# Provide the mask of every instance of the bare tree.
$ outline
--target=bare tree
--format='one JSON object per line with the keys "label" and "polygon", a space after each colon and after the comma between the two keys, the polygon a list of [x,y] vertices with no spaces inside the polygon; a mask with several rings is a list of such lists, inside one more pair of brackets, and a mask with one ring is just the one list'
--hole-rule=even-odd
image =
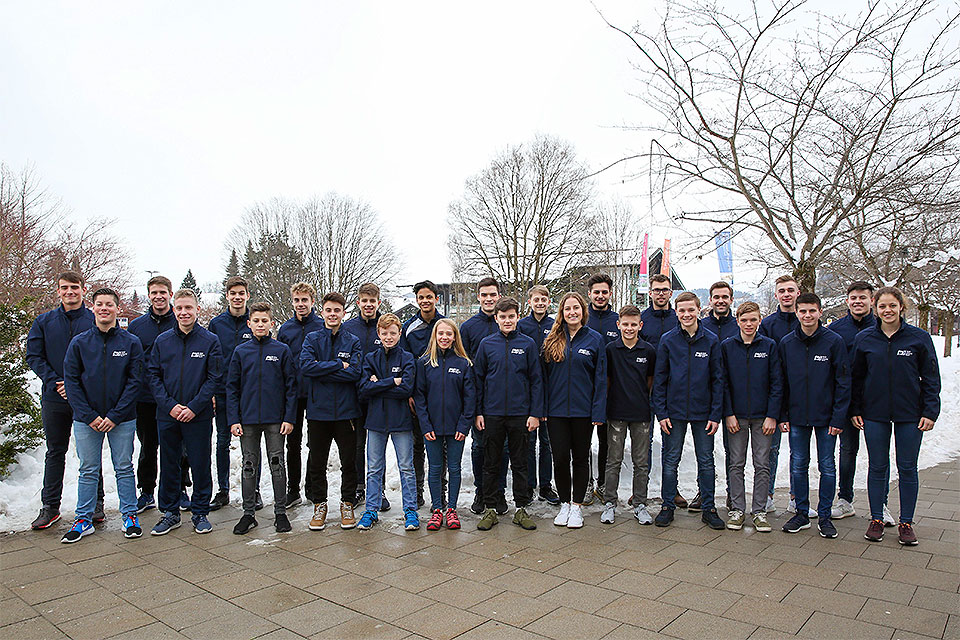
{"label": "bare tree", "polygon": [[448,211],[448,249],[454,272],[460,277],[475,279],[490,275],[501,281],[509,294],[518,295],[530,286],[559,276],[584,259],[584,252],[591,244],[593,190],[586,169],[568,143],[553,137],[539,136],[528,143],[512,147],[497,155],[485,169],[467,180],[463,196],[450,204]]}
{"label": "bare tree", "polygon": [[939,325],[945,338],[944,357],[951,356],[951,343],[953,335],[953,328],[960,309],[960,244],[955,244],[948,248],[934,252],[914,264],[915,269],[907,284],[907,290],[917,302],[920,318],[918,324],[930,331],[929,312],[933,310],[941,310]]}
{"label": "bare tree", "polygon": [[804,0],[755,1],[745,16],[726,11],[723,4],[681,0],[670,2],[662,22],[655,28],[610,26],[628,38],[638,55],[638,68],[646,73],[645,100],[662,114],[649,155],[656,187],[666,204],[683,207],[696,194],[711,194],[711,205],[678,211],[678,220],[709,223],[711,233],[719,229],[757,232],[766,238],[770,251],[761,250],[758,257],[771,267],[792,269],[805,289],[814,289],[817,266],[864,231],[882,223],[886,212],[897,207],[921,211],[960,204],[957,183],[960,118],[957,97],[960,50],[956,45],[957,5],[922,0],[886,5],[870,3],[854,18],[826,16],[805,11]]}

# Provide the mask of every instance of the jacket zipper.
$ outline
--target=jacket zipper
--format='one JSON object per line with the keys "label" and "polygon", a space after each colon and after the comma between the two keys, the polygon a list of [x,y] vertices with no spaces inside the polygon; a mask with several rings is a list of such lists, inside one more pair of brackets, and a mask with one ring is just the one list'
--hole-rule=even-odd
{"label": "jacket zipper", "polygon": [[888,408],[888,420],[893,423],[892,408],[893,388],[892,361],[891,357],[892,343],[892,335],[887,341],[887,366],[886,366],[888,374],[888,394],[887,398]]}
{"label": "jacket zipper", "polygon": [[805,411],[806,419],[804,426],[811,426],[809,418],[810,400],[810,396],[809,392],[810,386],[809,382],[810,380],[810,361],[809,354],[810,350],[809,343],[805,343],[806,355],[805,361],[806,367],[805,385],[806,397]]}
{"label": "jacket zipper", "polygon": [[185,336],[182,340],[183,352],[181,360],[180,377],[180,385],[178,397],[178,404],[183,395],[183,386],[186,356],[187,346],[187,340],[189,336]]}
{"label": "jacket zipper", "polygon": [[504,335],[504,359],[505,369],[504,376],[505,380],[504,387],[504,409],[505,415],[509,414],[508,409],[509,372],[509,340],[508,336]]}
{"label": "jacket zipper", "polygon": [[751,397],[750,374],[749,376],[751,361],[750,352],[753,344],[747,344],[746,355],[747,360],[745,369],[746,371],[747,397],[747,409],[752,415],[753,411]]}
{"label": "jacket zipper", "polygon": [[106,414],[107,400],[107,374],[106,370],[107,364],[107,342],[108,334],[104,334],[103,339],[103,350],[102,373],[102,380],[103,384],[102,395],[103,402],[102,407]]}
{"label": "jacket zipper", "polygon": [[259,348],[259,358],[258,381],[258,420],[262,422],[263,421],[262,400],[262,392],[263,388],[262,381],[263,357],[263,341],[260,341]]}
{"label": "jacket zipper", "polygon": [[686,379],[687,377],[687,394],[685,412],[685,418],[690,419],[691,380],[693,370],[692,359],[692,352],[693,344],[688,337],[688,356],[687,365],[688,369]]}
{"label": "jacket zipper", "polygon": [[445,416],[444,415],[446,406],[445,403],[445,391],[447,375],[446,359],[446,355],[444,352],[441,356],[441,366],[443,367],[441,375],[441,405],[440,418],[442,422]]}

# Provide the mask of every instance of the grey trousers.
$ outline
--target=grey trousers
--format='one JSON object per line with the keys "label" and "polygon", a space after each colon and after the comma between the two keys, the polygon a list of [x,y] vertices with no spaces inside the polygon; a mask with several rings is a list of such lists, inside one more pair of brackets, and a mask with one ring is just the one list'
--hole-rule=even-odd
{"label": "grey trousers", "polygon": [[629,431],[631,442],[631,455],[633,466],[632,502],[634,506],[647,503],[647,492],[649,472],[650,422],[630,422],[618,420],[610,420],[607,424],[607,456],[604,480],[604,502],[616,504],[618,499],[617,494],[627,432]]}
{"label": "grey trousers", "polygon": [[753,419],[738,418],[740,429],[735,433],[725,432],[728,446],[728,484],[730,488],[731,509],[746,512],[745,498],[744,473],[748,440],[751,446],[754,472],[752,498],[752,508],[749,513],[753,515],[764,511],[770,475],[770,450],[773,440],[773,435],[764,435],[762,431],[763,418]]}
{"label": "grey trousers", "polygon": [[275,514],[285,513],[286,485],[287,481],[284,457],[285,436],[280,433],[280,423],[273,424],[242,424],[243,434],[240,438],[242,461],[241,487],[244,513],[250,515],[255,514],[255,498],[259,483],[259,472],[261,461],[261,434],[266,443],[267,457],[272,478]]}

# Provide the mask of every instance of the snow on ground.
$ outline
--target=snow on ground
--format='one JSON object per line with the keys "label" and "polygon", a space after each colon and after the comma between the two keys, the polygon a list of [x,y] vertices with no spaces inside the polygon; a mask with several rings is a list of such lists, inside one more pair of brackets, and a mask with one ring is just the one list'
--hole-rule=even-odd
{"label": "snow on ground", "polygon": [[[7,478],[0,482],[0,531],[17,531],[27,529],[39,510],[45,446],[19,456],[18,464]],[[931,467],[960,455],[960,348],[950,359],[940,358],[941,377],[943,382],[941,415],[934,430],[925,434],[920,453],[920,469]],[[391,512],[383,514],[383,524],[400,526],[402,518],[399,475],[392,447],[388,446],[387,496],[395,507]],[[690,499],[696,492],[696,466],[692,438],[688,435],[680,466],[680,492]],[[65,518],[71,517],[77,494],[78,459],[72,447],[67,457],[62,510]],[[337,518],[340,479],[339,462],[333,445],[328,466],[329,494],[331,503],[331,517]],[[468,442],[464,452],[462,487],[458,504],[461,511],[466,511],[473,500],[474,490]],[[233,438],[231,452],[231,497],[238,516],[241,461],[238,438]],[[652,498],[659,497],[661,472],[660,457],[660,434],[655,436],[648,494]],[[108,511],[118,507],[117,493],[107,446],[104,446],[104,461],[106,503]],[[632,467],[627,443],[619,493],[623,506],[631,490]],[[777,476],[777,487],[788,487],[788,444],[784,436]],[[718,495],[726,495],[722,445],[717,437],[715,448]],[[866,486],[867,458],[866,449],[862,444],[858,458],[855,486],[862,489]],[[260,482],[264,502],[271,505],[273,496],[269,473],[265,471]],[[305,526],[313,511],[304,505],[290,514],[292,520]],[[530,511],[539,516],[551,515],[557,510],[543,502],[535,502]],[[752,468],[748,462],[746,473],[746,485],[748,494],[752,485]],[[939,354],[943,352],[943,338],[934,336],[934,343]],[[816,467],[811,465],[811,487],[816,487],[817,479]],[[144,526],[152,526],[156,511],[144,518]],[[107,527],[120,530],[119,517]],[[891,480],[897,480],[896,466],[891,466]],[[134,461],[139,453],[139,444],[135,442]],[[304,445],[303,459],[305,464],[307,452]],[[596,440],[593,461],[596,466]],[[508,498],[511,481],[508,476]],[[427,511],[421,510],[422,518]]]}

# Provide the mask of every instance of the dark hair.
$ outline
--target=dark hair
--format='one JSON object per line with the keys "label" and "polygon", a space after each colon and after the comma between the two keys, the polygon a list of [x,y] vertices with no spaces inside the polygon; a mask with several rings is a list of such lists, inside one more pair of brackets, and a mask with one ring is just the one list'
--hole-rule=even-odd
{"label": "dark hair", "polygon": [[759,314],[760,310],[759,306],[756,302],[750,301],[746,301],[739,306],[736,311],[736,317],[738,318],[749,313],[755,312]]}
{"label": "dark hair", "polygon": [[847,289],[847,295],[854,291],[869,291],[872,295],[875,289],[871,284],[867,282],[862,280],[852,282]]}
{"label": "dark hair", "polygon": [[440,293],[439,287],[431,281],[425,280],[415,284],[413,287],[413,291],[415,295],[421,290],[425,288],[430,290],[434,295],[439,297]]}
{"label": "dark hair", "polygon": [[800,288],[799,282],[794,275],[783,275],[778,277],[775,281],[775,285],[780,284],[786,282],[793,282]]}
{"label": "dark hair", "polygon": [[712,297],[712,294],[715,289],[724,288],[729,289],[732,298],[733,292],[732,285],[724,281],[718,281],[711,285],[709,289],[708,295]]}
{"label": "dark hair", "polygon": [[495,278],[491,277],[486,277],[477,282],[477,293],[482,288],[492,286],[496,287],[499,294],[500,286],[498,282]]}
{"label": "dark hair", "polygon": [[655,274],[650,277],[650,284],[661,282],[665,282],[671,285],[672,289],[672,284],[670,278],[663,274]]}
{"label": "dark hair", "polygon": [[60,273],[57,278],[58,282],[61,280],[76,284],[85,285],[85,280],[81,274],[77,271],[73,270],[67,270]]}
{"label": "dark hair", "polygon": [[273,317],[271,305],[267,302],[259,301],[252,304],[249,308],[249,312],[251,316],[254,312],[267,313],[271,318]]}
{"label": "dark hair", "polygon": [[600,273],[592,275],[588,280],[586,284],[588,293],[592,288],[595,284],[605,283],[612,290],[613,286],[613,282],[611,277],[605,273]]}
{"label": "dark hair", "polygon": [[642,316],[641,311],[636,305],[629,304],[622,307],[619,311],[619,317],[630,316]]}
{"label": "dark hair", "polygon": [[681,303],[690,301],[695,302],[698,309],[701,308],[701,303],[699,297],[694,293],[689,291],[685,291],[678,296],[675,301],[675,306],[679,306]]}
{"label": "dark hair", "polygon": [[241,276],[237,275],[238,276],[232,276],[227,279],[224,284],[224,291],[227,292],[231,289],[235,287],[240,286],[244,287],[245,291],[249,292],[249,285],[247,279]]}
{"label": "dark hair", "polygon": [[519,303],[512,297],[502,297],[497,303],[494,309],[494,313],[506,312],[512,309],[518,314],[520,309]]}
{"label": "dark hair", "polygon": [[907,307],[906,301],[900,289],[892,286],[884,286],[876,291],[873,297],[874,306],[882,295],[892,295],[897,299],[901,307],[901,314],[905,311]]}
{"label": "dark hair", "polygon": [[148,293],[151,286],[158,285],[165,286],[169,292],[173,292],[171,279],[161,275],[157,275],[150,278],[147,282]]}
{"label": "dark hair", "polygon": [[321,306],[327,302],[332,302],[340,304],[341,306],[346,307],[346,299],[341,293],[337,292],[329,292],[322,297]]}
{"label": "dark hair", "polygon": [[819,296],[812,292],[806,292],[801,294],[797,297],[796,304],[798,307],[801,304],[815,304],[819,310],[822,308],[822,302]]}
{"label": "dark hair", "polygon": [[361,285],[358,289],[358,297],[365,295],[380,299],[381,292],[380,287],[370,281]]}
{"label": "dark hair", "polygon": [[110,296],[114,298],[115,303],[119,306],[120,304],[120,298],[118,294],[114,289],[104,287],[98,289],[92,294],[91,301],[95,302],[98,296]]}

